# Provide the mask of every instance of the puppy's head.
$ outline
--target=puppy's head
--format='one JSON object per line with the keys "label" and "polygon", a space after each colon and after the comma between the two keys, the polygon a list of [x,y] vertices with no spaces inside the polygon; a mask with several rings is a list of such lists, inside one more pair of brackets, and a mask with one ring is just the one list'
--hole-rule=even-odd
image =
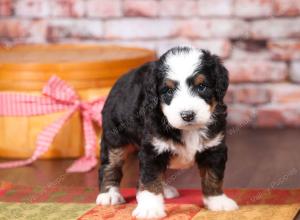
{"label": "puppy's head", "polygon": [[189,130],[203,128],[209,124],[212,120],[212,116],[216,105],[219,103],[223,103],[223,99],[228,86],[228,73],[218,57],[209,53],[208,51],[200,50],[188,47],[176,47],[168,51],[156,62],[153,70],[156,77],[155,85],[156,95],[159,101],[158,104],[162,112],[171,126],[181,130]]}

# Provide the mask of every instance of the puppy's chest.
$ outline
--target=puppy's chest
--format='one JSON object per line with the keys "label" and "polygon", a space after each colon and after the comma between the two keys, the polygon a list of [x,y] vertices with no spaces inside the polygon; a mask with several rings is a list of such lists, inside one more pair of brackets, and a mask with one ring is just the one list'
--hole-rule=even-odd
{"label": "puppy's chest", "polygon": [[183,144],[176,143],[171,140],[165,140],[157,138],[154,138],[152,144],[154,145],[155,149],[158,153],[171,152],[172,156],[169,164],[169,168],[174,169],[183,169],[191,167],[195,162],[195,155],[197,152],[201,152],[209,148],[217,146],[223,141],[224,136],[222,132],[217,134],[211,138],[207,138],[207,134],[197,131],[186,131],[182,133],[182,137],[181,139]]}
{"label": "puppy's chest", "polygon": [[182,140],[184,144],[182,145],[174,146],[172,153],[172,157],[170,161],[169,168],[174,169],[183,169],[188,168],[194,165],[195,159],[195,155],[198,151],[200,152],[204,150],[204,141],[202,137],[199,133],[193,132],[188,132],[183,134]]}
{"label": "puppy's chest", "polygon": [[156,139],[154,142],[154,145],[159,154],[163,152],[168,151],[172,153],[172,157],[169,164],[169,168],[174,169],[183,169],[191,167],[194,163],[195,161],[195,154],[204,150],[205,146],[205,143],[204,139],[200,133],[195,131],[190,131],[182,134],[182,143],[184,144],[174,143],[173,141],[167,140],[168,141]]}

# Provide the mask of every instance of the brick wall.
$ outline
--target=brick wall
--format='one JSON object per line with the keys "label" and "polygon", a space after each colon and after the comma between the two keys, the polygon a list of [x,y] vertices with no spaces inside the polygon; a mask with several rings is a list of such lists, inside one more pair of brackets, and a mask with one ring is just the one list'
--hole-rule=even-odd
{"label": "brick wall", "polygon": [[229,119],[230,123],[240,127],[247,126],[280,127],[285,126],[300,127],[300,0],[295,0],[0,0],[0,41],[3,46],[16,43],[89,42],[114,43],[141,46],[157,50],[160,54],[172,46],[180,44],[191,44],[195,46],[208,49],[224,58],[224,62],[230,71],[231,85],[226,99],[229,104]]}

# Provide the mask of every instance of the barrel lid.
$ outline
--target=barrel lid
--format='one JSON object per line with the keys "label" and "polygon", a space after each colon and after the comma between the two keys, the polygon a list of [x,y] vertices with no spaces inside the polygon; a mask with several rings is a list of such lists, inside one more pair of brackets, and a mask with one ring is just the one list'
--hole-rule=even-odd
{"label": "barrel lid", "polygon": [[155,52],[147,49],[127,47],[111,45],[81,44],[49,44],[47,45],[21,45],[10,47],[0,47],[0,90],[17,89],[35,90],[41,88],[52,75],[56,75],[62,79],[67,81],[77,88],[82,88],[110,86],[114,83],[116,79],[129,70],[141,65],[146,62],[151,61],[155,59]]}
{"label": "barrel lid", "polygon": [[114,61],[134,59],[145,57],[154,56],[154,52],[150,50],[139,48],[135,48],[116,46],[112,45],[78,44],[67,44],[52,44],[50,45],[20,45],[9,47],[0,47],[0,64],[11,64],[15,65],[30,64],[59,64],[98,63],[110,61]]}

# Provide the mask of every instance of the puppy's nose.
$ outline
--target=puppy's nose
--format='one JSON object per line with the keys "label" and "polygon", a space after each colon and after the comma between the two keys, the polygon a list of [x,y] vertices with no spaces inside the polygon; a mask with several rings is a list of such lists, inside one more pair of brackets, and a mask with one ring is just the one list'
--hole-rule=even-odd
{"label": "puppy's nose", "polygon": [[184,121],[189,122],[193,120],[194,120],[195,116],[195,113],[192,111],[184,111],[180,113],[181,116]]}

